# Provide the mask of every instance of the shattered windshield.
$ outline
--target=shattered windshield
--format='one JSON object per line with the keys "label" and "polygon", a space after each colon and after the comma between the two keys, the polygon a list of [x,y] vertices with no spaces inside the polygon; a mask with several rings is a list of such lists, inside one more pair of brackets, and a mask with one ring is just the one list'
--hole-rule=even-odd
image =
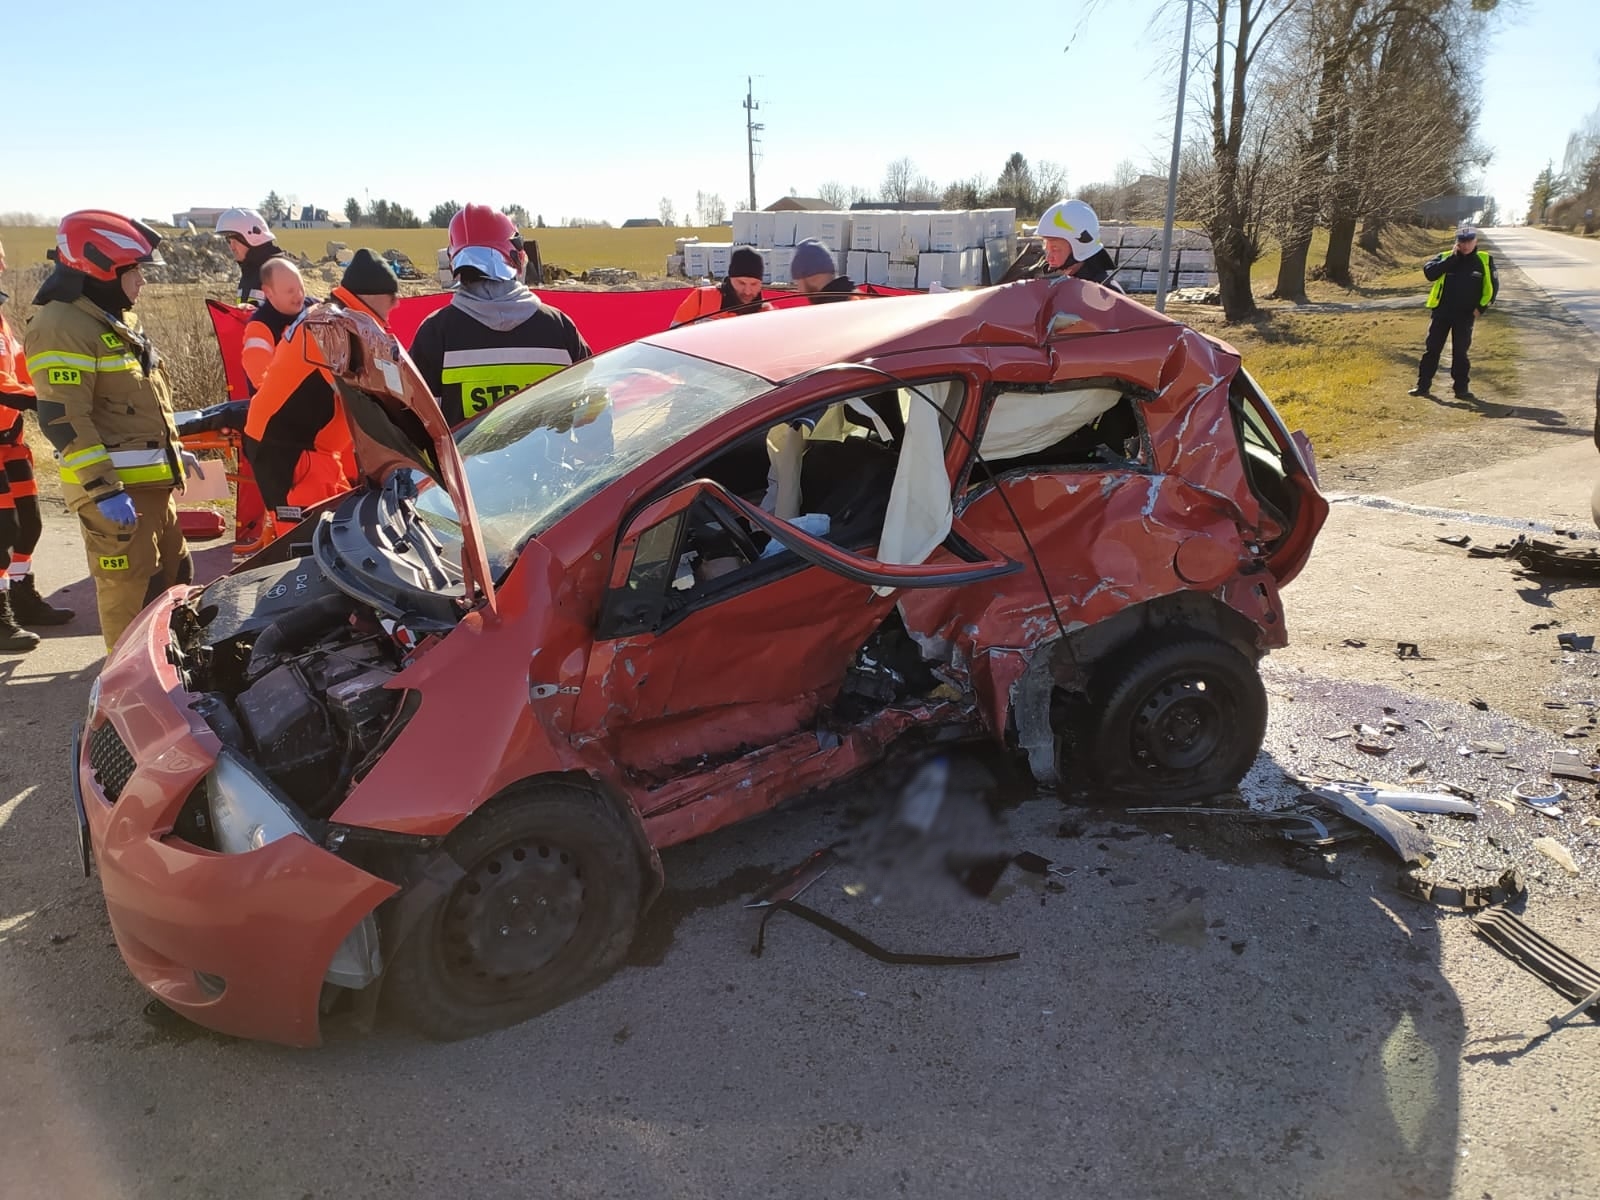
{"label": "shattered windshield", "polygon": [[[508,568],[520,546],[611,483],[710,422],[772,387],[769,381],[737,369],[642,343],[632,343],[572,366],[491,409],[461,432],[458,442],[492,572],[498,578]],[[459,545],[459,524],[447,493],[440,487],[426,487],[416,499],[421,517],[449,543]]]}

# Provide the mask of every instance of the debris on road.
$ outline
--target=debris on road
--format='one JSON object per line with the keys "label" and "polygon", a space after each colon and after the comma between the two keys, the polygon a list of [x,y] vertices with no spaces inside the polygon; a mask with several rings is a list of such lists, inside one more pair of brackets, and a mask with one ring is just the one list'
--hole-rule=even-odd
{"label": "debris on road", "polygon": [[1465,534],[1441,536],[1436,539],[1440,542],[1458,548],[1465,548],[1470,544],[1471,540],[1470,536]]}
{"label": "debris on road", "polygon": [[1546,816],[1560,819],[1564,815],[1559,803],[1567,796],[1564,787],[1557,781],[1532,781],[1519,784],[1512,789],[1512,796],[1531,809]]}
{"label": "debris on road", "polygon": [[1564,751],[1552,752],[1550,773],[1554,776],[1592,782],[1596,781],[1595,771],[1585,764],[1581,756],[1574,752]]}
{"label": "debris on road", "polygon": [[1421,864],[1432,858],[1434,847],[1430,835],[1396,809],[1375,800],[1376,788],[1359,792],[1326,786],[1315,786],[1309,792],[1323,806],[1367,828],[1378,835],[1406,864]]}
{"label": "debris on road", "polygon": [[1475,931],[1498,950],[1572,1001],[1587,998],[1600,989],[1600,973],[1549,941],[1504,908],[1492,907],[1471,919]]}
{"label": "debris on road", "polygon": [[758,958],[764,953],[766,926],[772,915],[780,911],[790,912],[880,962],[890,965],[953,966],[986,964],[1013,961],[1021,957],[1020,952],[1008,952],[984,955],[953,955],[891,952],[847,926],[794,900],[778,899],[767,906],[759,924],[757,939],[751,953]]}
{"label": "debris on road", "polygon": [[1589,652],[1593,651],[1595,639],[1594,635],[1582,635],[1570,633],[1559,633],[1557,639],[1559,647],[1566,650]]}
{"label": "debris on road", "polygon": [[1396,657],[1400,659],[1411,659],[1422,660],[1422,656],[1418,643],[1406,642],[1397,642]]}
{"label": "debris on road", "polygon": [[1526,895],[1527,890],[1525,881],[1516,867],[1505,871],[1494,884],[1463,885],[1455,881],[1432,881],[1419,879],[1409,873],[1402,873],[1397,880],[1398,890],[1411,897],[1440,907],[1457,908],[1471,913],[1516,900]]}
{"label": "debris on road", "polygon": [[1562,843],[1551,837],[1539,837],[1532,842],[1533,847],[1560,865],[1567,874],[1573,876],[1579,875],[1580,871],[1571,854]]}

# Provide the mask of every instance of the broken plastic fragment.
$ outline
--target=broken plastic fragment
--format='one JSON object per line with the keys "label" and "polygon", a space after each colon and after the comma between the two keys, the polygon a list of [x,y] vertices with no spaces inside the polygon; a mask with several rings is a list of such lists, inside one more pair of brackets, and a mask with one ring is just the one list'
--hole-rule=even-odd
{"label": "broken plastic fragment", "polygon": [[1571,633],[1560,633],[1558,637],[1558,646],[1563,649],[1577,651],[1592,651],[1594,647],[1595,635],[1582,635]]}
{"label": "broken plastic fragment", "polygon": [[1578,866],[1567,849],[1556,839],[1549,837],[1541,837],[1533,841],[1532,846],[1560,865],[1569,875],[1576,876],[1580,874]]}

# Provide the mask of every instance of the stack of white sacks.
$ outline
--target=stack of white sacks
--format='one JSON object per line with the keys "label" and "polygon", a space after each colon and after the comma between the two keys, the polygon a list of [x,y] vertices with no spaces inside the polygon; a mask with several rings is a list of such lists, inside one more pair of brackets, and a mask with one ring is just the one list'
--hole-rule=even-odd
{"label": "stack of white sacks", "polygon": [[734,246],[755,247],[763,257],[766,283],[780,285],[791,282],[790,266],[795,245],[811,238],[834,253],[838,272],[857,282],[900,288],[961,287],[982,285],[985,259],[1003,267],[1015,255],[1015,211],[1011,209],[905,212],[869,211],[734,212],[731,243],[682,241],[668,268],[681,257],[683,273],[691,278],[724,278]]}
{"label": "stack of white sacks", "polygon": [[[1162,228],[1130,225],[1101,224],[1101,241],[1118,264],[1117,282],[1129,293],[1153,293],[1158,290],[1162,233]],[[1209,237],[1198,231],[1175,228],[1173,232],[1170,289],[1215,286],[1217,281],[1214,253]]]}

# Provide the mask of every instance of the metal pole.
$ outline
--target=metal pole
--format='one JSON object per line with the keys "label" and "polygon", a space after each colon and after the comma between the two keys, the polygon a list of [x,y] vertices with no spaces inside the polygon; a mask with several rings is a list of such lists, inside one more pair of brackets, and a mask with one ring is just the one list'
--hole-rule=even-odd
{"label": "metal pole", "polygon": [[758,126],[753,123],[753,114],[758,106],[753,100],[753,77],[747,77],[747,94],[744,105],[747,110],[747,151],[749,194],[749,211],[756,211],[755,171],[754,162],[754,134]]}
{"label": "metal pole", "polygon": [[1175,218],[1176,196],[1179,168],[1188,61],[1194,5],[1194,0],[1188,0],[1187,6],[1177,94],[1175,122],[1162,240],[1155,311],[1164,312],[1170,280],[1171,250]]}

